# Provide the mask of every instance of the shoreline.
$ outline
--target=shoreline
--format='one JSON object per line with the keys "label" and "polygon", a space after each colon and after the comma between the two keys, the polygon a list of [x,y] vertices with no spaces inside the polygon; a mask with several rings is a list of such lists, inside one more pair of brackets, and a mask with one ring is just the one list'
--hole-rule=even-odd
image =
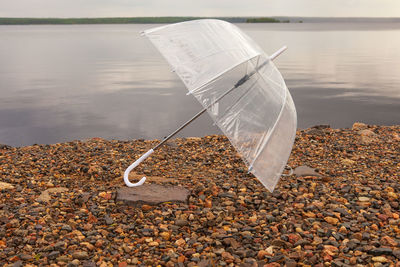
{"label": "shoreline", "polygon": [[[400,126],[378,126],[355,123],[351,129],[334,129],[324,126],[298,130],[288,165],[292,167],[309,166],[319,175],[282,177],[274,193],[269,193],[253,175],[247,174],[246,167],[226,137],[217,135],[201,137],[173,139],[135,169],[137,174],[158,177],[150,183],[183,186],[191,192],[187,203],[165,203],[154,206],[142,205],[131,207],[115,200],[116,189],[124,186],[122,174],[126,167],[155,144],[156,140],[141,140],[121,141],[97,138],[49,145],[37,145],[21,147],[0,147],[0,253],[0,264],[43,264],[105,266],[112,264],[129,265],[173,266],[179,264],[190,266],[258,264],[270,266],[308,264],[313,266],[353,264],[396,263],[400,258],[400,209],[398,201],[400,197]],[[48,197],[40,198],[47,191]]]}
{"label": "shoreline", "polygon": [[[0,149],[22,148],[27,147],[40,146],[44,146],[61,145],[76,142],[81,143],[87,142],[93,140],[101,140],[107,142],[111,142],[116,143],[120,142],[123,143],[139,141],[140,142],[150,142],[156,144],[163,139],[147,139],[143,138],[121,139],[111,139],[100,137],[95,136],[95,137],[84,138],[80,139],[74,139],[53,143],[34,143],[30,145],[23,145],[19,146],[11,145],[4,143],[0,143]],[[334,131],[354,131],[354,123],[352,128],[331,128],[331,126],[327,124],[319,124],[306,128],[297,128],[297,134],[304,132],[309,131],[313,132],[312,129],[330,129]],[[172,144],[174,140],[180,142],[186,139],[190,140],[193,139],[202,139],[212,137],[220,137],[225,138],[224,134],[211,134],[203,136],[196,136],[176,137],[167,142]],[[395,124],[391,125],[370,125],[363,123],[356,122],[355,124],[361,124],[366,129],[392,128],[400,127],[400,125]]]}

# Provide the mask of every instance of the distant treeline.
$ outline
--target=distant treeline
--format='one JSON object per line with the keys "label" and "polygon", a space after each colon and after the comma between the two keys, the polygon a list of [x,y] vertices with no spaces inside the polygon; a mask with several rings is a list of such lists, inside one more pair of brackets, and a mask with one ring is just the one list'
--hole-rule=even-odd
{"label": "distant treeline", "polygon": [[[155,23],[159,24],[168,23],[173,23],[186,21],[200,19],[204,19],[204,17],[118,17],[114,18],[0,18],[0,25],[19,25],[42,24],[150,24]],[[219,19],[234,23],[269,23],[290,22],[288,21],[281,21],[277,19],[273,18],[263,17],[252,18],[240,17],[218,17],[215,19]]]}
{"label": "distant treeline", "polygon": [[273,18],[263,17],[261,18],[250,18],[246,19],[246,22],[249,23],[279,23],[281,22],[288,23],[291,21],[287,20],[281,21],[277,19]]}

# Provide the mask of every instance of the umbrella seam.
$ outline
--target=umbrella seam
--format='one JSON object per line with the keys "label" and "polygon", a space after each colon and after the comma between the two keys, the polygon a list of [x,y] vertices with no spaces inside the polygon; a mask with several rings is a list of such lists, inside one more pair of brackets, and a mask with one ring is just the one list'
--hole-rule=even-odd
{"label": "umbrella seam", "polygon": [[283,112],[286,102],[288,90],[286,86],[285,94],[282,103],[283,101],[282,106],[280,112],[270,132],[265,143],[261,148],[250,165],[249,170],[250,170],[250,172],[253,167],[253,165],[258,158],[261,153],[269,142],[271,136],[275,130],[276,126],[280,120],[283,113]]}

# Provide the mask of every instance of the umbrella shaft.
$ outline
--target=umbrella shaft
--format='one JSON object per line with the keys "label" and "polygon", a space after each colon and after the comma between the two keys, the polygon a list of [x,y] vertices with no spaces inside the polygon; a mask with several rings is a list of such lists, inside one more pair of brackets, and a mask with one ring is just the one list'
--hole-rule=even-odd
{"label": "umbrella shaft", "polygon": [[202,110],[189,120],[172,133],[168,136],[164,138],[161,142],[154,147],[153,150],[155,150],[171,138],[179,132],[194,120],[198,118],[201,115],[208,109],[205,108]]}
{"label": "umbrella shaft", "polygon": [[[244,80],[241,84],[238,83],[234,86],[228,90],[214,101],[205,107],[204,108],[204,109],[199,112],[186,122],[176,130],[168,136],[164,138],[161,142],[154,147],[153,150],[155,150],[183,129],[189,124],[196,119],[205,112],[209,108],[213,105],[220,101],[220,100],[228,94],[233,90],[240,86],[240,85],[244,83]],[[246,77],[245,81],[251,77],[247,75],[246,76],[242,78],[242,79]]]}

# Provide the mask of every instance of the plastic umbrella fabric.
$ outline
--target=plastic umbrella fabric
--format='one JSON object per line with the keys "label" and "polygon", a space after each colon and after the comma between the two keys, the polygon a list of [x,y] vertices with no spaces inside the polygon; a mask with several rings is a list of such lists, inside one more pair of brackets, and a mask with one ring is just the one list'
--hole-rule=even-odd
{"label": "plastic umbrella fabric", "polygon": [[[205,111],[209,113],[215,123],[229,139],[248,167],[250,172],[255,175],[266,188],[272,192],[276,185],[286,165],[295,137],[297,120],[295,107],[291,96],[281,75],[272,61],[283,49],[271,56],[266,55],[259,46],[236,26],[225,21],[205,19],[179,23],[154,28],[143,32],[167,60],[174,70],[184,83],[188,90],[204,107],[202,111],[165,139],[170,138]],[[165,140],[141,157],[126,170],[124,177],[125,183],[129,186],[135,186],[143,184],[145,177],[137,184],[130,183],[128,178],[129,172],[148,156],[166,140]]]}

